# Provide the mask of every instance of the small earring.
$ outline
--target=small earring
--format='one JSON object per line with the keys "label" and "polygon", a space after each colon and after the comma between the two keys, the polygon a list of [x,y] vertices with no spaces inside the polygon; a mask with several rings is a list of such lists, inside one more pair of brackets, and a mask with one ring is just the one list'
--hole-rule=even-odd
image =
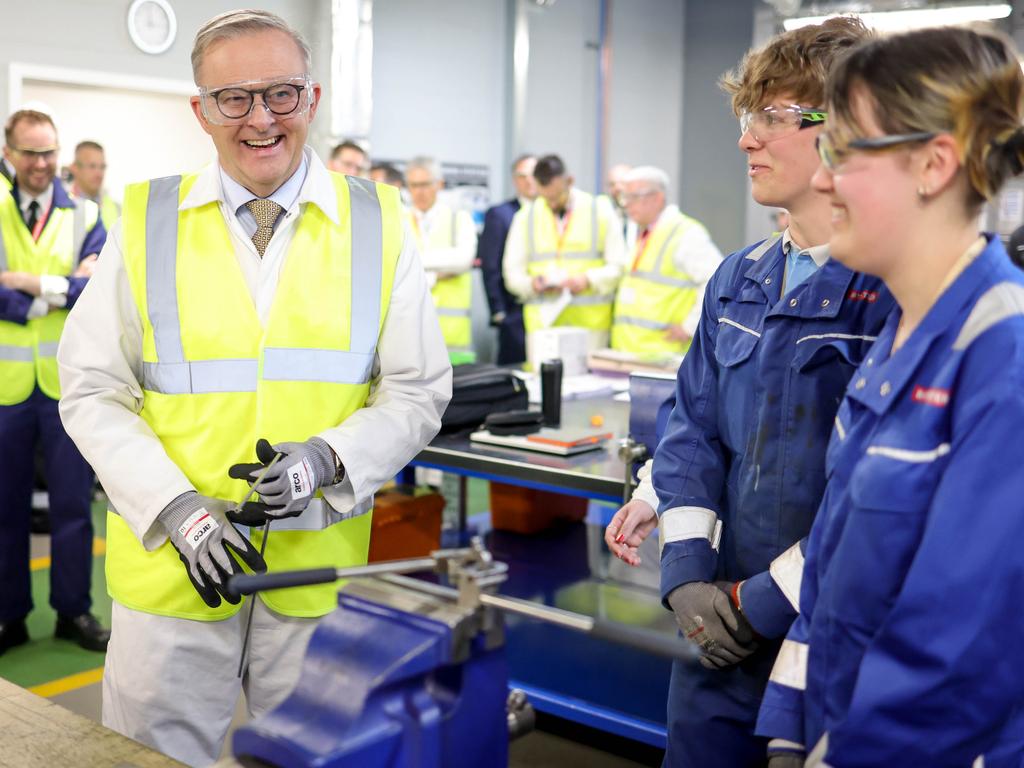
{"label": "small earring", "polygon": [[917,195],[921,201],[928,199],[929,194],[929,190],[922,186],[923,187],[918,187],[917,191]]}

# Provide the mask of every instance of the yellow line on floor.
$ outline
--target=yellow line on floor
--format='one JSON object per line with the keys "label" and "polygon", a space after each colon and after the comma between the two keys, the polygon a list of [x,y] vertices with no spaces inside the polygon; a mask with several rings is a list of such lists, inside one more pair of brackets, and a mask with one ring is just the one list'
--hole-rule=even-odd
{"label": "yellow line on floor", "polygon": [[37,695],[48,698],[100,682],[103,675],[103,667],[78,673],[53,681],[28,688],[29,691]]}
{"label": "yellow line on floor", "polygon": [[[51,557],[48,555],[30,559],[30,570],[33,571],[49,568],[51,564]],[[93,543],[93,556],[103,556],[106,550],[105,539],[96,537]]]}

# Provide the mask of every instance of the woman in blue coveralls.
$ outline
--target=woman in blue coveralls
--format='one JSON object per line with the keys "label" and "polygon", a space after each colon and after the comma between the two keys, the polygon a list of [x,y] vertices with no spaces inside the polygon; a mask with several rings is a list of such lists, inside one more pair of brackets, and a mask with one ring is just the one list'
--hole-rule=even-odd
{"label": "woman in blue coveralls", "polygon": [[1024,485],[1019,448],[1024,430],[1024,277],[1010,262],[997,236],[978,233],[978,213],[1007,177],[1024,169],[1024,79],[1013,45],[1000,34],[945,27],[874,40],[855,50],[831,75],[828,88],[829,120],[818,142],[823,164],[813,183],[832,203],[831,255],[846,266],[881,277],[899,304],[853,378],[837,414],[826,460],[827,488],[808,543],[800,601],[801,611],[779,654],[759,717],[758,732],[794,750],[781,766],[1021,766],[1024,755],[1024,624],[1020,617],[1024,580]]}
{"label": "woman in blue coveralls", "polygon": [[856,19],[842,18],[782,34],[746,57],[738,71],[723,80],[742,128],[739,146],[746,155],[755,201],[790,212],[786,232],[727,257],[706,288],[699,330],[679,371],[675,407],[653,462],[654,500],[635,499],[615,516],[606,535],[614,552],[632,563],[636,544],[654,526],[654,506],[660,511],[662,597],[685,634],[705,648],[702,666],[674,664],[669,692],[667,766],[686,768],[764,766],[768,741],[753,735],[757,712],[777,650],[796,613],[803,562],[802,547],[825,488],[824,455],[834,416],[846,384],[875,338],[894,303],[878,279],[858,274],[829,257],[830,210],[827,198],[810,187],[819,162],[814,146],[824,120],[824,83],[833,59],[868,35]]}

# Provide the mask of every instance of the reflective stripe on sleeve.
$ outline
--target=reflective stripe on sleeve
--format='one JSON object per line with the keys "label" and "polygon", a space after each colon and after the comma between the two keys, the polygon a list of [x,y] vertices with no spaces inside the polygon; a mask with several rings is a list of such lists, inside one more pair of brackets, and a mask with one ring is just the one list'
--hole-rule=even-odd
{"label": "reflective stripe on sleeve", "polygon": [[804,557],[798,541],[770,563],[769,571],[772,578],[795,611],[799,612],[799,600],[804,562]]}
{"label": "reflective stripe on sleeve", "polygon": [[721,533],[721,523],[713,510],[694,506],[684,506],[666,510],[660,517],[659,525],[662,544],[693,539],[706,539],[717,552]]}
{"label": "reflective stripe on sleeve", "polygon": [[808,657],[808,645],[787,639],[783,642],[770,675],[770,681],[791,688],[801,691],[806,690],[806,680]]}

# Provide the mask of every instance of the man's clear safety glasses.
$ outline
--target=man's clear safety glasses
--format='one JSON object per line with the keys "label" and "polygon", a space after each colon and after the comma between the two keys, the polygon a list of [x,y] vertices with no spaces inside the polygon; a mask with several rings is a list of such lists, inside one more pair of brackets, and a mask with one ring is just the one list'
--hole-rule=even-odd
{"label": "man's clear safety glasses", "polygon": [[[270,84],[265,80],[240,82],[224,86],[198,88],[203,117],[210,123],[217,125],[239,124],[248,118],[259,96],[262,107],[275,116],[292,118],[305,114],[309,109],[312,96],[312,83],[307,75],[295,75]],[[254,85],[263,86],[254,88],[247,87]]]}

